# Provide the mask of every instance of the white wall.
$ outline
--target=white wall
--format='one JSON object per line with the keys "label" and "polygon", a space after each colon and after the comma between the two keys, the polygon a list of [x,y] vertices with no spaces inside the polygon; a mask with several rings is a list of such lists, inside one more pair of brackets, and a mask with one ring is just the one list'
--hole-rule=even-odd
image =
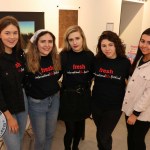
{"label": "white wall", "polygon": [[[97,42],[98,38],[102,31],[106,30],[106,23],[111,22],[115,23],[114,24],[114,32],[119,33],[120,22],[121,10],[122,0],[19,0],[0,0],[0,11],[22,11],[29,12],[27,11],[34,12],[45,12],[45,28],[51,31],[55,34],[57,41],[56,41],[58,44],[58,37],[59,33],[58,28],[59,27],[58,22],[59,9],[74,9],[78,10],[79,14],[78,19],[79,17],[78,23],[83,29],[85,33],[87,40],[88,45],[90,49],[94,52],[95,52]],[[150,0],[147,0],[144,5],[140,8],[136,15],[133,18],[132,22],[127,25],[127,29],[125,30],[128,32],[124,32],[121,36],[127,45],[136,45],[139,40],[140,35],[142,31],[149,27],[150,27],[150,21],[149,17],[150,11]],[[131,14],[139,7],[139,5],[133,6],[132,4],[130,5],[126,4],[128,5],[124,5],[124,7],[128,13],[123,15],[126,15],[126,19],[129,19]],[[127,20],[122,21],[122,25],[125,25]]]}
{"label": "white wall", "polygon": [[137,46],[140,37],[142,26],[143,14],[144,4],[139,3],[127,2],[123,2],[122,7],[121,19],[120,30],[120,36],[122,40],[123,40],[126,45],[126,51],[127,51],[131,50],[131,46]]}
{"label": "white wall", "polygon": [[45,12],[45,28],[53,32],[55,34],[58,44],[58,17],[59,9],[78,9],[79,11],[79,21],[78,19],[79,24],[83,29],[87,38],[87,42],[90,49],[95,52],[98,37],[104,29],[105,31],[106,29],[106,23],[109,22],[113,22],[114,24],[114,32],[119,33],[120,18],[121,6],[122,0],[0,0],[0,11],[16,11]]}
{"label": "white wall", "polygon": [[142,28],[142,32],[141,30],[142,33],[145,29],[150,28],[150,0],[147,0],[147,2],[145,2],[143,14]]}
{"label": "white wall", "polygon": [[126,51],[130,51],[132,46],[138,46],[138,44],[141,34],[146,28],[150,28],[150,21],[149,17],[150,11],[150,0],[147,0],[146,2],[139,0],[123,0],[122,7],[121,17],[120,30],[120,36],[123,40],[126,45],[127,46]]}

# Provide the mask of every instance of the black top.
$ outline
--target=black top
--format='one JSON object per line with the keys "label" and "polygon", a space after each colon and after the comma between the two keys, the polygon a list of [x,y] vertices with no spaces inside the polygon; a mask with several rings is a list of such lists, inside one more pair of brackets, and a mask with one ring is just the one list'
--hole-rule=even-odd
{"label": "black top", "polygon": [[79,85],[81,85],[88,86],[91,81],[92,75],[92,64],[94,56],[94,55],[91,51],[87,51],[75,52],[72,50],[68,51],[63,51],[61,52],[62,68],[63,78],[62,85],[65,87],[73,87]]}
{"label": "black top", "polygon": [[28,79],[29,85],[27,89],[28,92],[27,93],[28,95],[36,99],[43,99],[56,93],[59,89],[60,88],[58,83],[59,77],[59,71],[55,71],[53,65],[52,59],[50,55],[46,56],[42,56],[41,58],[40,65],[41,67],[40,72],[34,73],[36,74],[30,73],[28,73]]}
{"label": "black top", "polygon": [[119,58],[113,59],[103,58],[105,59],[101,61],[97,58],[95,58],[94,71],[95,78],[95,82],[92,93],[93,95],[93,105],[99,108],[121,108],[122,103],[125,92],[126,82],[125,84],[125,79],[128,79],[130,67],[131,66],[130,61],[126,58]]}
{"label": "black top", "polygon": [[61,94],[60,99],[60,103],[59,118],[65,121],[77,121],[82,120],[90,116],[91,112],[91,95],[90,86],[91,80],[93,76],[92,72],[93,70],[93,65],[94,55],[91,51],[87,51],[75,52],[72,50],[68,51],[62,51],[61,53],[62,67],[63,78]]}
{"label": "black top", "polygon": [[15,50],[14,49],[12,54],[6,54],[8,53],[1,54],[0,59],[0,109],[3,113],[4,112],[7,110],[9,110],[12,114],[21,112],[25,110],[24,103],[24,99],[23,95],[22,86],[24,74],[25,68],[24,64],[24,60],[23,51],[17,52],[17,54]]}

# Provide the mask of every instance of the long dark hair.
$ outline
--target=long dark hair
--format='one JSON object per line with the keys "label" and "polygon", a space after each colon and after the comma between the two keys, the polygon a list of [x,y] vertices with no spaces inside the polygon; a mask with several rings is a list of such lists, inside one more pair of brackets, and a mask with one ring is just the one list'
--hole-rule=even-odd
{"label": "long dark hair", "polygon": [[[143,55],[140,48],[139,49],[139,45],[137,51],[135,58],[131,67],[130,75],[131,74],[132,75],[136,67],[138,61]],[[145,30],[141,35],[139,42],[140,42],[142,35],[144,35],[145,34],[150,36],[150,28],[149,28]]]}
{"label": "long dark hair", "polygon": [[111,31],[103,31],[98,40],[97,48],[96,49],[97,52],[96,56],[97,58],[101,58],[102,59],[106,57],[103,53],[101,49],[101,44],[102,40],[106,39],[114,43],[116,50],[117,57],[126,57],[125,52],[125,46],[117,34]]}

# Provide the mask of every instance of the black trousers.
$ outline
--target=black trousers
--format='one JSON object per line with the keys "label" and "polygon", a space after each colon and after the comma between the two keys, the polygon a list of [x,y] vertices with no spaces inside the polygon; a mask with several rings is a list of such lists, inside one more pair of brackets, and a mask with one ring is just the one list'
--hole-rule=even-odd
{"label": "black trousers", "polygon": [[79,143],[83,133],[83,129],[85,121],[86,120],[83,120],[79,121],[74,121],[76,122],[72,121],[65,121],[66,132],[64,136],[64,142],[65,150],[71,150],[71,146],[72,148],[72,150],[77,150],[78,148]]}
{"label": "black trousers", "polygon": [[120,109],[116,110],[102,109],[101,108],[97,110],[95,109],[92,113],[95,124],[97,128],[96,136],[97,138],[98,146],[99,150],[111,150],[112,148],[112,133],[118,122],[122,113]]}
{"label": "black trousers", "polygon": [[[134,125],[130,125],[126,123],[128,132],[127,140],[128,144],[128,150],[146,150],[145,139],[145,137],[148,131],[150,126],[150,122],[146,122],[137,120]],[[128,117],[126,115],[126,121]]]}

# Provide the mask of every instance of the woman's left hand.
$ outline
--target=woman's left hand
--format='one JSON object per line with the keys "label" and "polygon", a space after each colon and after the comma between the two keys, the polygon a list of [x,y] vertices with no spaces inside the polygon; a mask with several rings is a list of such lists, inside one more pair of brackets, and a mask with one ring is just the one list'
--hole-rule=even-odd
{"label": "woman's left hand", "polygon": [[128,117],[127,122],[129,125],[134,125],[137,119],[137,118],[138,117],[133,114],[132,114]]}

